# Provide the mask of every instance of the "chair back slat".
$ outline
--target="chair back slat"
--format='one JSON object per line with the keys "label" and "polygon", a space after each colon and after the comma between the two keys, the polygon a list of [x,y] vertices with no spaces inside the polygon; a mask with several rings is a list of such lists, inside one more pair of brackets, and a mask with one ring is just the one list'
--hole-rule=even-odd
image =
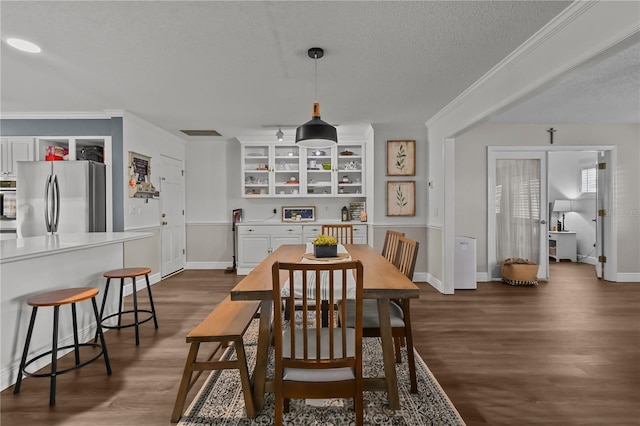
{"label": "chair back slat", "polygon": [[399,242],[399,238],[405,236],[405,234],[401,232],[390,230],[386,230],[385,238],[382,250],[382,256],[390,262],[393,263],[396,257]]}
{"label": "chair back slat", "polygon": [[397,269],[410,279],[413,279],[419,244],[418,242],[404,237],[399,237],[398,248],[394,263]]}
{"label": "chair back slat", "polygon": [[335,237],[339,244],[353,244],[353,225],[349,224],[326,224],[321,227],[321,233],[325,235],[329,235]]}

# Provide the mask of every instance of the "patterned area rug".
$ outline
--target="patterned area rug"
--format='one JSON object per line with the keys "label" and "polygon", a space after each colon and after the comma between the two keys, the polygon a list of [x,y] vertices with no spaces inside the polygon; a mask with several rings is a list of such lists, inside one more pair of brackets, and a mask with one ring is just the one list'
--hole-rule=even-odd
{"label": "patterned area rug", "polygon": [[[409,376],[406,361],[406,348],[402,347],[403,363],[395,365],[398,379],[401,410],[393,411],[386,408],[386,392],[364,392],[364,424],[371,425],[464,425],[464,422],[426,365],[416,352],[416,365],[418,385],[418,394],[410,394]],[[254,419],[246,419],[239,375],[237,370],[213,371],[180,421],[178,426],[209,425],[273,425],[274,405],[274,398],[272,393],[266,394],[264,406]],[[330,399],[326,400],[290,400],[290,412],[285,414],[284,425],[347,425],[354,424],[355,420],[351,399]],[[381,346],[379,339],[366,337],[363,342],[363,368],[365,377],[379,376],[383,370]],[[245,349],[249,365],[249,370],[252,371],[255,361],[258,327],[258,320],[254,320],[245,335]],[[273,353],[270,353],[268,377],[273,377]],[[235,352],[231,346],[222,357],[229,359],[235,357]]]}

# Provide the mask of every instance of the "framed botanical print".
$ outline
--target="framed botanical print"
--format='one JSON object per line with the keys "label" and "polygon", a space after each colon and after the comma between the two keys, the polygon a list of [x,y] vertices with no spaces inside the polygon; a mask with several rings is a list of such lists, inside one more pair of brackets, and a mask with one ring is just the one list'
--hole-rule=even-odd
{"label": "framed botanical print", "polygon": [[415,181],[387,181],[387,216],[415,216]]}
{"label": "framed botanical print", "polygon": [[387,140],[387,176],[415,176],[416,172],[415,167],[415,140]]}

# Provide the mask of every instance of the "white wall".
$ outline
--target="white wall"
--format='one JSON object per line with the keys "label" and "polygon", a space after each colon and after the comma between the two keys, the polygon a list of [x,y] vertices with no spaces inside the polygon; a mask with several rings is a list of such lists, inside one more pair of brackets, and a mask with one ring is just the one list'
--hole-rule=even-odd
{"label": "white wall", "polygon": [[[158,190],[161,186],[160,179],[161,172],[160,167],[160,154],[179,160],[184,164],[185,154],[185,141],[158,127],[126,111],[123,118],[123,154],[124,162],[122,171],[125,184],[129,181],[128,169],[129,151],[151,157],[151,181]],[[125,230],[133,230],[142,228],[159,227],[160,221],[160,200],[156,199],[151,200],[147,203],[145,199],[128,197],[128,187],[124,193],[124,220]]]}
{"label": "white wall", "polygon": [[[455,235],[470,235],[477,238],[478,272],[487,272],[487,169],[486,154],[487,146],[543,146],[548,145],[547,125],[527,125],[485,124],[457,137],[455,144]],[[615,211],[617,223],[618,255],[618,274],[636,274],[640,273],[640,199],[638,184],[640,180],[640,125],[564,125],[553,124],[557,131],[555,138],[555,145],[578,146],[601,145],[616,145],[618,164],[615,174],[616,182],[616,202]]]}

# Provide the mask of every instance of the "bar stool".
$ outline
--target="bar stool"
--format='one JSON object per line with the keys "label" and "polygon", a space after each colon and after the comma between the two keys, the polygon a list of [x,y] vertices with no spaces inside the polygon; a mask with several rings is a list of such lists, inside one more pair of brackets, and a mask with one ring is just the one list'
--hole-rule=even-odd
{"label": "bar stool", "polygon": [[[135,333],[136,345],[139,345],[139,325],[153,319],[155,327],[158,330],[158,325],[148,275],[152,269],[145,267],[133,267],[104,272],[103,276],[107,278],[106,286],[100,312],[100,318],[102,318],[102,328],[119,329],[135,326]],[[105,317],[103,316],[111,279],[114,278],[120,278],[120,295],[118,312]],[[150,310],[146,309],[138,309],[136,281],[136,278],[143,275],[145,276],[150,304]],[[131,278],[133,287],[133,302],[134,306],[133,310],[129,310],[123,311],[123,296],[124,282],[125,278]],[[127,324],[122,324],[122,314],[134,313],[134,322]],[[117,317],[118,320],[117,325],[111,326],[103,323],[111,317]],[[141,312],[151,314],[147,319],[139,320],[138,314]],[[94,341],[98,339],[97,334]]]}
{"label": "bar stool", "polygon": [[[23,373],[32,377],[50,377],[50,405],[55,405],[56,381],[57,375],[83,367],[103,356],[106,364],[107,374],[111,376],[111,368],[95,299],[98,292],[97,288],[83,287],[79,288],[71,288],[52,291],[31,297],[27,300],[27,304],[33,307],[26,340],[13,394],[19,394]],[[37,313],[39,307],[50,307],[54,306],[52,349],[27,361],[27,356]],[[102,343],[79,343],[78,338],[76,308],[75,303],[91,299],[97,326],[97,335]],[[71,304],[73,324],[74,344],[58,348],[58,330],[59,310],[60,306]],[[61,370],[57,370],[57,350],[69,349],[74,347],[75,359],[75,366]],[[26,367],[51,353],[51,373],[30,373],[26,371]],[[101,349],[100,353],[88,360],[81,363],[79,349],[81,347],[92,347]]]}

